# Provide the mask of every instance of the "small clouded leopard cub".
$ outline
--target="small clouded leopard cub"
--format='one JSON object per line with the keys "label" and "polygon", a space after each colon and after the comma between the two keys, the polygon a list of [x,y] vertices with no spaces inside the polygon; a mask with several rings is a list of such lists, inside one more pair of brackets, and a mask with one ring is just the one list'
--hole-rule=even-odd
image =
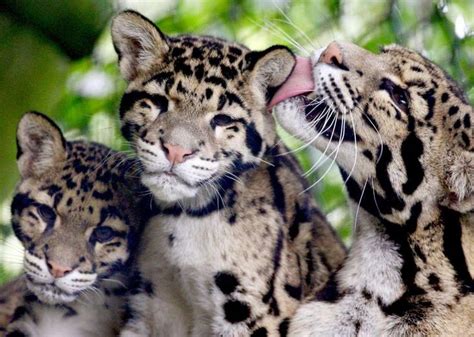
{"label": "small clouded leopard cub", "polygon": [[[278,105],[275,112],[278,119],[287,130],[321,150],[338,150],[336,160],[345,179],[350,199],[354,206],[356,225],[355,239],[347,260],[324,289],[299,308],[290,325],[290,336],[472,336],[474,332],[474,148],[473,130],[474,113],[462,91],[441,69],[417,53],[398,46],[385,47],[378,56],[354,45],[334,42],[323,51],[316,52],[301,79],[292,78],[291,83],[306,83],[305,75],[314,78],[313,103],[302,97],[292,98]],[[282,98],[292,88],[284,88],[277,95]],[[335,125],[330,130],[324,125]]]}
{"label": "small clouded leopard cub", "polygon": [[131,298],[127,325],[121,336],[285,336],[289,320],[305,295],[325,282],[329,273],[341,263],[345,254],[344,249],[328,224],[315,207],[309,193],[301,193],[306,187],[294,158],[282,154],[285,150],[278,142],[272,117],[266,110],[266,104],[273,91],[282,84],[291,71],[295,62],[292,53],[285,47],[275,46],[261,52],[251,51],[241,45],[210,37],[187,36],[167,37],[151,22],[137,13],[126,11],[114,18],[112,26],[113,42],[119,57],[120,71],[129,84],[121,102],[120,113],[123,134],[131,142],[143,166],[142,180],[155,197],[160,213],[148,223],[141,245],[138,265],[142,278],[141,286]]}
{"label": "small clouded leopard cub", "polygon": [[8,327],[8,336],[51,337],[99,337],[116,336],[120,328],[124,296],[129,285],[126,276],[129,270],[128,261],[135,245],[142,214],[138,207],[136,191],[140,189],[139,181],[126,175],[131,165],[123,154],[115,152],[99,144],[76,141],[72,142],[66,141],[58,127],[47,117],[38,113],[32,112],[24,115],[19,124],[17,133],[18,151],[18,165],[21,177],[11,206],[14,233],[25,247],[24,262],[27,290],[22,305],[18,307]]}

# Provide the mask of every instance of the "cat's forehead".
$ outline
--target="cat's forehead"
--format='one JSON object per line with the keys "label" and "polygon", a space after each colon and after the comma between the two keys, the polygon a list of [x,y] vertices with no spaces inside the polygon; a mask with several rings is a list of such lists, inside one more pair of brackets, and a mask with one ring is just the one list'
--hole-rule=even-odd
{"label": "cat's forehead", "polygon": [[242,77],[246,64],[246,57],[250,51],[245,47],[239,44],[213,37],[184,35],[186,36],[169,37],[168,42],[170,50],[158,64],[155,70],[147,75],[142,84],[145,85],[151,82],[156,82],[161,85],[166,80],[165,87],[167,90],[181,82],[181,85],[177,88],[178,94],[183,85],[200,90],[206,87],[219,87],[226,90],[228,86],[237,86],[242,85]]}
{"label": "cat's forehead", "polygon": [[235,103],[245,108],[243,90],[247,83],[245,78],[250,50],[239,44],[213,37],[199,36],[181,36],[167,38],[170,49],[154,70],[148,74],[138,82],[132,83],[127,91],[144,91],[150,94],[157,94],[166,96],[167,106],[171,108],[171,102],[175,102],[175,107],[192,104],[194,111],[203,110],[217,110],[227,103],[231,104]]}
{"label": "cat's forehead", "polygon": [[183,36],[171,37],[169,39],[170,51],[168,55],[170,59],[175,60],[186,59],[201,64],[206,67],[210,68],[218,67],[222,64],[232,65],[241,69],[244,63],[243,58],[249,53],[249,49],[242,45],[237,43],[221,39],[216,37],[204,36],[182,35]]}

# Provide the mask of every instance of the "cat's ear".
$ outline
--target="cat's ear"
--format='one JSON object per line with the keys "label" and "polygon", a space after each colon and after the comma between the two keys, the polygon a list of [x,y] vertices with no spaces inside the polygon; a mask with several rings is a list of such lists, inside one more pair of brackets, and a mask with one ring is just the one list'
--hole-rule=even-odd
{"label": "cat's ear", "polygon": [[127,10],[114,17],[111,27],[113,44],[119,58],[119,64],[121,73],[124,79],[128,81],[133,81],[137,76],[151,71],[164,55],[169,51],[169,47],[166,36],[157,28],[155,24],[137,12]]}
{"label": "cat's ear", "polygon": [[445,206],[460,212],[462,213],[474,210],[474,153],[470,151],[462,149],[456,149],[449,152],[447,170],[445,181],[448,191],[446,198],[441,203]]}
{"label": "cat's ear", "polygon": [[265,98],[265,101],[268,103],[276,91],[285,81],[291,73],[295,65],[296,61],[295,57],[291,50],[284,46],[276,45],[262,51],[253,51],[247,54],[246,57],[247,68],[250,72],[251,76],[252,85],[256,85]]}
{"label": "cat's ear", "polygon": [[27,112],[21,119],[18,125],[17,132],[17,164],[22,178],[39,177],[62,164],[67,158],[66,142],[60,129],[53,121],[43,114],[36,112]]}

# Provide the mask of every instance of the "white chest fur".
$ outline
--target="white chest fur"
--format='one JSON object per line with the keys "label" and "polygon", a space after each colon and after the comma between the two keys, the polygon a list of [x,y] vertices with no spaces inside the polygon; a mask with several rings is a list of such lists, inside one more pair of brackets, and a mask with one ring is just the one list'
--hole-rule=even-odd
{"label": "white chest fur", "polygon": [[144,234],[140,264],[143,275],[160,288],[160,282],[180,289],[178,290],[191,306],[198,305],[207,307],[205,311],[213,309],[208,307],[209,303],[202,300],[209,297],[209,290],[212,285],[214,275],[220,270],[226,269],[227,257],[234,254],[240,249],[233,234],[233,229],[217,211],[203,219],[182,215],[178,217],[167,217],[157,216],[149,222]]}

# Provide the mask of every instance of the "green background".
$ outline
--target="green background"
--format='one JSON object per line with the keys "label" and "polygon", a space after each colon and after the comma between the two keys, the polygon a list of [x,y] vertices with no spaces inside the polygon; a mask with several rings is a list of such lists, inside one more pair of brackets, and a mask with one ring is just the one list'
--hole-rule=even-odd
{"label": "green background", "polygon": [[[214,35],[239,41],[254,49],[263,49],[272,44],[286,44],[303,56],[315,48],[319,48],[334,40],[349,40],[375,52],[384,44],[397,43],[416,49],[446,69],[467,91],[470,100],[474,102],[474,0],[441,1],[406,0],[327,0],[323,1],[255,0],[224,1],[220,0],[139,1],[135,0],[106,1],[92,0],[0,0],[0,241],[0,283],[21,270],[22,256],[21,246],[11,234],[9,207],[13,189],[18,177],[15,160],[15,129],[20,116],[27,110],[37,110],[50,114],[62,127],[70,139],[80,137],[104,143],[116,149],[127,148],[118,131],[117,107],[125,85],[119,76],[109,32],[109,23],[112,15],[122,9],[128,8],[135,9],[154,20],[166,34],[193,33]],[[318,162],[318,169],[307,177],[313,182],[318,182],[312,189],[315,197],[346,243],[350,243],[351,221],[341,180],[335,166],[315,151],[303,150],[296,153],[306,171]],[[299,146],[298,142],[282,132],[282,138],[295,149]]]}

